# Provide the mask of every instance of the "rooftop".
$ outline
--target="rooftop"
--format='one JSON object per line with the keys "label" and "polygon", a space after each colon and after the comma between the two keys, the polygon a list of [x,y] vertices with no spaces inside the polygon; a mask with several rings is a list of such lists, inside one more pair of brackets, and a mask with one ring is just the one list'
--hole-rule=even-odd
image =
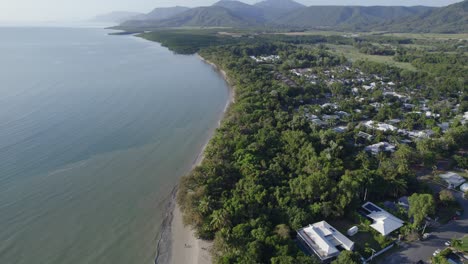
{"label": "rooftop", "polygon": [[377,154],[381,152],[381,151],[390,152],[394,152],[396,148],[395,146],[387,142],[382,142],[375,144],[365,147],[365,151],[371,152],[373,154]]}
{"label": "rooftop", "polygon": [[298,235],[306,245],[310,249],[323,261],[337,256],[341,253],[338,247],[348,250],[353,250],[354,246],[354,242],[353,242],[334,228],[324,221],[322,221],[303,228],[298,231]]}
{"label": "rooftop", "polygon": [[450,187],[455,188],[461,185],[467,181],[461,176],[456,173],[452,172],[447,172],[447,173],[439,175],[439,177],[446,181],[450,186]]}
{"label": "rooftop", "polygon": [[362,206],[369,214],[366,216],[373,220],[373,224],[369,225],[381,234],[385,236],[398,229],[403,226],[404,222],[371,202],[368,202]]}

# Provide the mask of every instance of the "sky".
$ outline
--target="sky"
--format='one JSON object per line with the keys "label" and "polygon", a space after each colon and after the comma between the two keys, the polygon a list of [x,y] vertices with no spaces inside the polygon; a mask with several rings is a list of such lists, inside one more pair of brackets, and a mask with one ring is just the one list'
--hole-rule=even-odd
{"label": "sky", "polygon": [[[191,7],[200,6],[206,6],[214,3],[218,0],[0,0],[0,21],[73,21],[87,19],[91,18],[97,15],[115,11],[123,11],[148,12],[157,7],[166,7],[178,5]],[[461,1],[459,0],[361,0],[298,0],[296,1],[306,5],[403,5],[407,6],[416,5],[443,6]],[[261,0],[240,0],[243,2],[252,4]]]}

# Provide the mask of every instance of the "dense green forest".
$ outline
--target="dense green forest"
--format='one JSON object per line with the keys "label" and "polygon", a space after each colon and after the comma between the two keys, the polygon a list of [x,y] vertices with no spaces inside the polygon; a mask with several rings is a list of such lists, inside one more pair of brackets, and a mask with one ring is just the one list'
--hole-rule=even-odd
{"label": "dense green forest", "polygon": [[[321,76],[322,72],[331,70],[337,72],[345,66],[351,70],[340,73],[344,78],[353,72],[361,71],[370,76],[380,76],[401,83],[395,91],[415,92],[413,103],[424,100],[442,114],[441,119],[447,121],[466,110],[467,74],[466,55],[447,56],[402,47],[394,54],[395,60],[411,62],[419,71],[413,72],[370,61],[350,62],[343,56],[333,54],[319,43],[330,41],[350,41],[339,38],[269,36],[252,43],[240,41],[236,43],[217,46],[201,45],[196,49],[200,55],[227,71],[231,82],[235,86],[236,102],[230,108],[224,120],[207,147],[203,163],[181,181],[178,200],[184,213],[184,221],[195,228],[197,235],[203,239],[214,239],[214,255],[216,263],[314,263],[315,259],[305,255],[294,241],[296,230],[306,225],[326,219],[352,218],[365,197],[369,200],[381,201],[416,192],[427,192],[416,180],[414,166],[421,166],[431,169],[438,158],[449,158],[463,166],[466,158],[457,151],[468,148],[468,127],[456,120],[445,134],[439,130],[433,118],[401,112],[402,103],[393,98],[384,97],[381,91],[371,91],[364,93],[366,103],[360,101],[342,84],[314,84],[290,75],[290,70],[297,68],[309,68]],[[405,144],[397,143],[397,149],[394,153],[381,152],[376,156],[364,151],[357,134],[362,130],[372,134],[374,143],[384,140],[399,142],[399,137],[396,133],[366,130],[359,126],[359,120],[371,119],[383,121],[404,116],[402,127],[434,130],[437,136]],[[316,105],[328,101],[336,104],[351,115],[344,121],[348,130],[341,134],[331,128],[336,124],[329,122],[330,128],[322,128],[312,124],[307,116],[311,110],[324,115],[330,113]],[[271,63],[256,63],[250,56],[273,55],[277,55],[282,59]],[[378,109],[369,105],[374,99],[385,106]],[[452,111],[451,105],[460,105],[456,113]],[[361,108],[360,113],[354,112],[355,108]],[[173,44],[177,50],[182,44]],[[438,104],[445,101],[451,104]]]}
{"label": "dense green forest", "polygon": [[209,27],[255,29],[278,31],[301,30],[314,30],[359,31],[363,32],[374,31],[405,32],[464,33],[468,33],[468,0],[443,7],[415,6],[306,6],[290,0],[268,0],[252,5],[233,0],[222,0],[210,6],[206,6],[183,9],[177,7],[155,10],[148,14],[123,23],[116,28],[134,31],[139,29],[140,31],[155,30],[164,28],[195,27]]}

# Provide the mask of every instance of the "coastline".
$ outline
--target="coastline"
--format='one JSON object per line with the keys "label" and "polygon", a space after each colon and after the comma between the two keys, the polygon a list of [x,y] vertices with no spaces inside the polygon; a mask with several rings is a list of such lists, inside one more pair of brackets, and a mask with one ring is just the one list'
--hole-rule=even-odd
{"label": "coastline", "polygon": [[[178,186],[176,186],[171,193],[168,203],[166,211],[167,212],[162,224],[161,233],[157,245],[157,254],[155,260],[156,264],[182,263],[187,264],[212,264],[211,253],[212,242],[203,240],[196,238],[194,230],[189,226],[183,225],[183,214],[176,201]],[[228,100],[216,127],[218,128],[225,116],[228,109],[235,100],[235,88],[224,70],[222,70],[219,66],[197,54],[198,58],[205,63],[210,65],[223,77],[227,84],[229,89],[229,95]],[[192,170],[198,166],[203,162],[205,150],[215,131],[214,130],[203,146],[200,151],[192,166]]]}

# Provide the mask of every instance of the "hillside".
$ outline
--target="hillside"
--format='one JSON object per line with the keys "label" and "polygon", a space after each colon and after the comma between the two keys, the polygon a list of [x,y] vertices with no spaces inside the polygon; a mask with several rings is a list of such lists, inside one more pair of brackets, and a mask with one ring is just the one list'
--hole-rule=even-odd
{"label": "hillside", "polygon": [[237,14],[226,8],[218,6],[211,6],[207,7],[202,7],[194,8],[168,19],[158,21],[152,26],[159,27],[188,27],[192,26],[197,27],[241,27],[252,26],[256,24],[255,20],[251,18],[247,17],[243,17]]}
{"label": "hillside", "polygon": [[266,0],[253,5],[246,4],[242,2],[233,0],[222,0],[211,6],[189,9],[184,7],[164,8],[158,8],[138,21],[128,21],[121,24],[120,29],[145,30],[156,28],[173,27],[236,27],[241,28],[267,26],[271,28],[294,29],[317,29],[363,31],[421,32],[453,33],[462,32],[468,32],[468,0],[445,7],[439,8],[420,6],[407,7],[403,6],[314,6],[306,7],[291,0]]}
{"label": "hillside", "polygon": [[263,10],[265,17],[270,20],[273,20],[281,16],[291,12],[295,10],[298,10],[307,7],[303,5],[292,0],[265,0],[255,4],[255,6]]}
{"label": "hillside", "polygon": [[184,12],[190,9],[191,8],[179,6],[174,6],[176,7],[160,8],[156,8],[147,14],[143,17],[141,17],[145,20],[160,20],[167,19],[176,15]]}
{"label": "hillside", "polygon": [[391,6],[373,6],[369,7],[355,6],[312,6],[305,8],[299,9],[279,18],[275,22],[278,24],[306,28],[342,28],[356,30],[366,28],[377,23],[383,23],[384,21],[422,14],[433,9],[434,8],[421,6],[413,7]]}
{"label": "hillside", "polygon": [[212,5],[215,6],[222,7],[228,9],[235,15],[239,17],[247,18],[253,21],[256,21],[262,23],[266,21],[264,14],[264,10],[256,6],[251,5],[243,3],[244,2],[229,0],[222,0]]}
{"label": "hillside", "polygon": [[393,20],[377,27],[375,29],[397,32],[416,32],[439,33],[468,33],[468,0],[465,1],[429,11],[414,17],[409,17],[403,20]]}

